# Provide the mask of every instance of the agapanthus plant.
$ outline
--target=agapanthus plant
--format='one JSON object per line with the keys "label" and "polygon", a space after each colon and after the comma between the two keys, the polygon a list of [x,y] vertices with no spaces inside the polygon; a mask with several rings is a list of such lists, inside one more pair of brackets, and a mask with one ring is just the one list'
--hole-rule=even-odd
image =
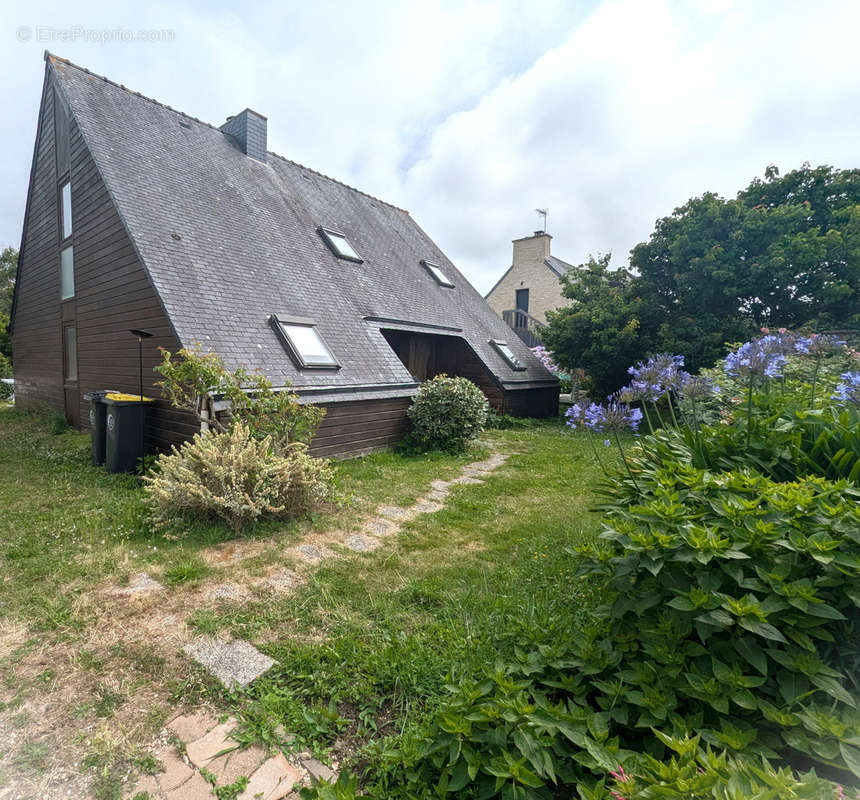
{"label": "agapanthus plant", "polygon": [[[583,427],[593,433],[611,433],[614,438],[631,480],[636,483],[635,478],[630,470],[621,445],[619,434],[628,429],[637,432],[643,417],[641,410],[620,402],[611,397],[605,405],[592,402],[586,407],[579,404],[572,405],[566,412],[567,425],[573,429]],[[603,469],[603,464],[593,440],[589,437],[596,456]],[[604,439],[604,445],[611,446],[610,439]]]}
{"label": "agapanthus plant", "polygon": [[616,399],[624,403],[641,402],[649,428],[653,433],[653,427],[647,411],[646,403],[651,402],[662,426],[664,423],[657,404],[660,399],[665,397],[673,420],[677,426],[673,403],[672,394],[678,395],[691,376],[684,369],[684,356],[664,353],[650,357],[646,362],[639,362],[627,369],[633,380],[615,395]]}
{"label": "agapanthus plant", "polygon": [[849,406],[860,406],[860,371],[850,371],[841,374],[841,382],[836,386],[836,390],[833,399],[837,401],[840,405]]}

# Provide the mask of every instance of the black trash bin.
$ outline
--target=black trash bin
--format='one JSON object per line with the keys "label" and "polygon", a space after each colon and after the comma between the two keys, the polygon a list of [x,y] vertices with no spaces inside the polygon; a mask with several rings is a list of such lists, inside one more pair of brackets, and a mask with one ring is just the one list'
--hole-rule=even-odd
{"label": "black trash bin", "polygon": [[136,472],[139,460],[144,456],[144,443],[147,412],[154,399],[137,395],[114,393],[107,393],[102,401],[106,406],[106,441],[105,464],[108,473],[121,473]]}
{"label": "black trash bin", "polygon": [[116,391],[107,389],[84,393],[84,399],[90,402],[89,420],[92,431],[91,437],[92,451],[92,462],[95,467],[105,464],[106,444],[106,407],[104,403],[104,398],[106,394]]}

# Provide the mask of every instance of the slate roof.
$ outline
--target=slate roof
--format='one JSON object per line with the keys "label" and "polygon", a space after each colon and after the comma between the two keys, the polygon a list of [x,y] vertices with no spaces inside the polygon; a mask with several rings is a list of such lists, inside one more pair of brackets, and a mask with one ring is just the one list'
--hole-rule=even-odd
{"label": "slate roof", "polygon": [[554,256],[550,255],[544,262],[559,278],[563,277],[566,273],[574,268],[574,266]]}
{"label": "slate roof", "polygon": [[[353,399],[342,392],[394,396],[414,392],[414,381],[382,335],[379,328],[398,326],[421,331],[423,326],[438,326],[463,337],[506,389],[548,384],[554,380],[407,212],[271,152],[265,164],[245,156],[224,132],[47,53],[46,59],[167,312],[179,340],[186,346],[198,341],[221,354],[229,364],[260,368],[275,384],[322,392],[320,399]],[[342,367],[339,371],[297,370],[267,320],[271,313],[312,318]],[[318,225],[343,232],[365,261],[360,264],[336,258],[317,232]],[[487,341],[492,338],[506,341],[528,369],[513,371]],[[456,288],[442,288],[420,263],[421,258],[439,264]]]}

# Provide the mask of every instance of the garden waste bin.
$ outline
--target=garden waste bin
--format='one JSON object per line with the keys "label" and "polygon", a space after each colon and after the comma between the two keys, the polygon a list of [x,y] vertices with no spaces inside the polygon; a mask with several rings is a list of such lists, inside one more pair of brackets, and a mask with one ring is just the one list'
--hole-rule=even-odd
{"label": "garden waste bin", "polygon": [[144,453],[144,443],[145,429],[148,410],[154,399],[138,395],[110,392],[104,396],[103,401],[106,407],[106,418],[105,422],[106,436],[105,464],[107,472],[112,473],[135,472]]}
{"label": "garden waste bin", "polygon": [[89,420],[92,431],[91,438],[92,462],[94,466],[99,466],[105,463],[106,443],[106,407],[103,401],[105,396],[116,390],[105,389],[85,393],[83,398],[90,403]]}

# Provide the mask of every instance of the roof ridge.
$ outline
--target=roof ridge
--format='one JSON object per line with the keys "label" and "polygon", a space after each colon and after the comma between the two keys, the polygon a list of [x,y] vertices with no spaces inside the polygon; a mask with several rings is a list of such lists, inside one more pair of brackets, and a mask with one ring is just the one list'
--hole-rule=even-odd
{"label": "roof ridge", "polygon": [[[210,128],[224,135],[230,136],[220,128],[159,101],[151,97],[144,95],[110,79],[103,75],[94,72],[65,58],[55,55],[46,49],[44,55],[45,60],[52,63],[59,62],[72,67],[153,104]],[[409,215],[409,211],[337,179],[320,172],[272,151],[266,153],[279,159],[353,191],[396,210]]]}
{"label": "roof ridge", "polygon": [[375,201],[401,212],[411,216],[409,211],[351,185],[323,173],[272,151],[266,151],[271,155],[285,162],[312,173],[320,177],[342,186]]}

